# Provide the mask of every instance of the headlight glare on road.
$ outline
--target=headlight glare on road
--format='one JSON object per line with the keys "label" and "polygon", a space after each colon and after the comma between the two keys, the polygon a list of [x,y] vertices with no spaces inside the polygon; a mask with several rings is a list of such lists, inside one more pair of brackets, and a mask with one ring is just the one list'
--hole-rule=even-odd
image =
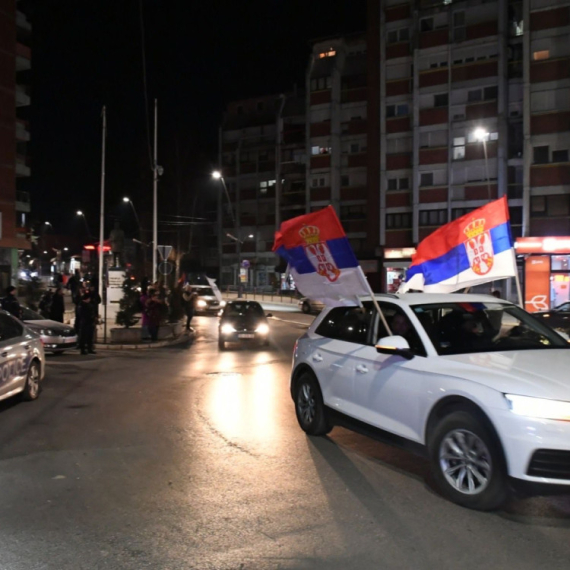
{"label": "headlight glare on road", "polygon": [[203,300],[198,300],[196,304],[198,308],[203,308],[207,307],[207,302]]}
{"label": "headlight glare on road", "polygon": [[221,300],[219,304],[220,306],[221,307],[225,307],[226,305],[226,301],[222,300],[222,302]]}
{"label": "headlight glare on road", "polygon": [[269,327],[267,324],[263,323],[264,324],[260,324],[256,329],[255,332],[262,335],[267,335],[269,332]]}
{"label": "headlight glare on road", "polygon": [[512,412],[519,415],[541,419],[545,419],[565,421],[570,421],[570,402],[537,398],[517,395],[505,394],[507,401]]}
{"label": "headlight glare on road", "polygon": [[227,324],[227,323],[223,325],[222,324],[221,330],[222,334],[230,334],[236,332],[236,330],[231,324]]}

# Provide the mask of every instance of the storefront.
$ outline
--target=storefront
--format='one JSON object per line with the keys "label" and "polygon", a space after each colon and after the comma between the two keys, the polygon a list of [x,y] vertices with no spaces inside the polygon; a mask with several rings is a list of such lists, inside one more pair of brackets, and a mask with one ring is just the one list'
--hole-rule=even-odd
{"label": "storefront", "polygon": [[524,275],[525,307],[528,312],[546,311],[570,300],[570,237],[525,237],[516,239],[515,245],[517,256],[524,255]]}
{"label": "storefront", "polygon": [[383,269],[384,283],[383,290],[388,293],[397,293],[401,283],[405,282],[406,271],[410,264],[412,256],[416,253],[416,249],[412,247],[406,248],[385,248],[384,253]]}

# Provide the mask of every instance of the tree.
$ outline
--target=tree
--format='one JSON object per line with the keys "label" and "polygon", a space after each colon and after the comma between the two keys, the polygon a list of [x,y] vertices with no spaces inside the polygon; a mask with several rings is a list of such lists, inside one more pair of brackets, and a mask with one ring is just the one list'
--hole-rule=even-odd
{"label": "tree", "polygon": [[134,286],[133,282],[129,280],[126,280],[122,287],[124,293],[123,297],[119,302],[120,309],[117,313],[116,318],[116,324],[129,328],[137,323],[139,318],[134,315],[140,312],[140,294]]}

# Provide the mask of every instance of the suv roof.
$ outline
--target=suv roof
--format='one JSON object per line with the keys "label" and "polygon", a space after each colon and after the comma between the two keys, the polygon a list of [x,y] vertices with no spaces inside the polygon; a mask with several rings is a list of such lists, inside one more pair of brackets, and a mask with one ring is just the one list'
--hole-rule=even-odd
{"label": "suv roof", "polygon": [[[508,301],[497,298],[491,295],[462,293],[408,293],[395,295],[393,294],[377,294],[373,296],[378,300],[398,300],[410,305],[457,302],[461,303],[472,302],[491,302],[495,303],[512,304]],[[361,301],[372,300],[371,296],[360,297]]]}

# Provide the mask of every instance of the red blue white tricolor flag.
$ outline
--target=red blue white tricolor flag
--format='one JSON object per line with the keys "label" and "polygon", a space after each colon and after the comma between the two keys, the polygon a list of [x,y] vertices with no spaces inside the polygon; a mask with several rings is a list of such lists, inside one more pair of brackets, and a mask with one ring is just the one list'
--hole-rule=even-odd
{"label": "red blue white tricolor flag", "polygon": [[429,292],[451,292],[483,283],[516,275],[516,262],[510,228],[507,198],[502,197],[439,228],[420,243],[407,272],[406,281],[400,288],[398,292],[403,293],[411,289]]}
{"label": "red blue white tricolor flag", "polygon": [[306,296],[332,306],[353,305],[358,304],[357,297],[372,294],[369,285],[332,206],[328,206],[324,209],[283,222],[275,235],[273,250],[288,262],[291,274],[299,291]]}

